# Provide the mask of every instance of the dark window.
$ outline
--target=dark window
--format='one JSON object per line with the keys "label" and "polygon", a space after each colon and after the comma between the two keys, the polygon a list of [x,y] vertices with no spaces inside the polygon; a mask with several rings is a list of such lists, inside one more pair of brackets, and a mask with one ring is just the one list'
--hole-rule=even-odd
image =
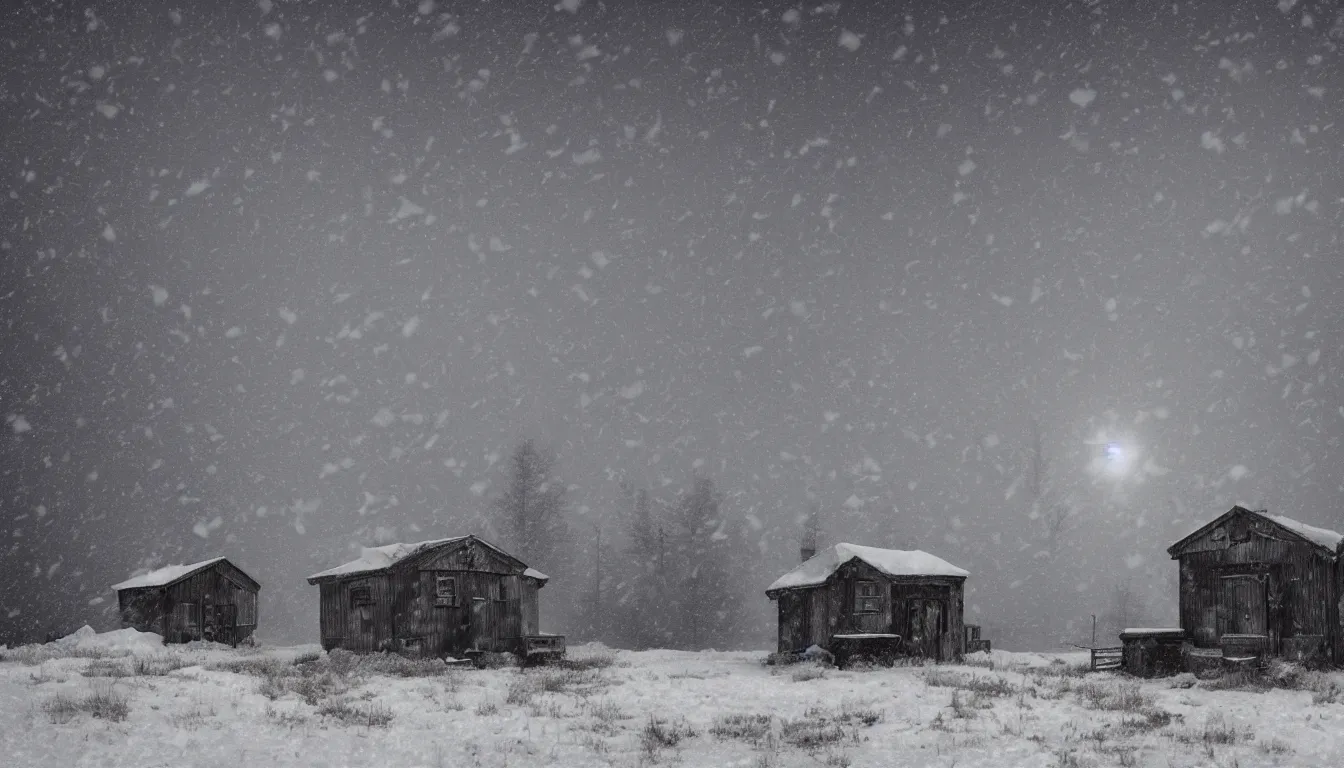
{"label": "dark window", "polygon": [[874,581],[855,581],[855,592],[854,613],[879,613],[881,608],[881,597],[878,583]]}
{"label": "dark window", "polygon": [[498,601],[508,601],[516,599],[515,591],[509,577],[506,577],[499,582]]}
{"label": "dark window", "polygon": [[442,575],[436,575],[435,580],[435,594],[436,598],[446,599],[451,602],[455,602],[457,597],[456,582],[455,577]]}
{"label": "dark window", "polygon": [[352,606],[357,606],[372,605],[373,601],[371,593],[371,588],[367,585],[350,586],[350,600]]}

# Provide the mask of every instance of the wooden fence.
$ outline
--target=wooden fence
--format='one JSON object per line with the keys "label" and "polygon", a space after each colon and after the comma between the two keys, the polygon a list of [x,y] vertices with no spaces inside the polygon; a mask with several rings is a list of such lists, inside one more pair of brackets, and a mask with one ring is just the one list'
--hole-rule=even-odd
{"label": "wooden fence", "polygon": [[1104,648],[1090,648],[1091,660],[1090,667],[1092,671],[1100,671],[1118,669],[1122,666],[1123,656],[1123,647],[1108,647]]}

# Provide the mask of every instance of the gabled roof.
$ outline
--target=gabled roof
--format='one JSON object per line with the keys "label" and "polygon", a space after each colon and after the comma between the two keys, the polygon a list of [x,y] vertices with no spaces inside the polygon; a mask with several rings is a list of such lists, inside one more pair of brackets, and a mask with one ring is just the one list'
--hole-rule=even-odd
{"label": "gabled roof", "polygon": [[822,550],[812,557],[776,580],[765,591],[772,598],[779,592],[791,589],[815,587],[823,584],[845,564],[856,559],[865,563],[882,573],[892,577],[908,576],[969,577],[968,572],[924,551],[916,550],[908,551],[885,549],[845,543],[840,543]]}
{"label": "gabled roof", "polygon": [[359,558],[336,567],[308,576],[308,582],[313,585],[322,580],[371,575],[385,572],[391,568],[410,559],[471,540],[526,568],[524,576],[544,582],[550,578],[535,569],[528,568],[519,560],[496,546],[473,535],[468,535],[410,543],[397,543],[374,547],[363,548]]}
{"label": "gabled roof", "polygon": [[221,562],[225,562],[250,582],[254,588],[260,588],[258,583],[226,558],[222,556],[191,564],[165,566],[116,584],[110,588],[115,591],[133,589],[167,587]]}
{"label": "gabled roof", "polygon": [[1239,514],[1257,518],[1268,522],[1292,536],[1317,546],[1331,555],[1339,554],[1344,535],[1335,531],[1305,524],[1288,517],[1268,514],[1267,510],[1251,510],[1237,505],[1222,515],[1179,540],[1168,548],[1168,554],[1174,558],[1178,556],[1176,553],[1188,544],[1229,519]]}

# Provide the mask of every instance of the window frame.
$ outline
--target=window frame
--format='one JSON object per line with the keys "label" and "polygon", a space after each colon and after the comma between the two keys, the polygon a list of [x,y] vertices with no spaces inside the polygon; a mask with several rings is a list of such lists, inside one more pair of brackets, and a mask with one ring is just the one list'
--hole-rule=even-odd
{"label": "window frame", "polygon": [[[877,614],[882,612],[883,596],[879,585],[876,580],[863,579],[865,580],[855,580],[853,597],[852,612],[856,614]],[[871,591],[866,591],[864,587],[871,587]]]}
{"label": "window frame", "polygon": [[[435,604],[442,605],[457,606],[459,599],[457,576],[449,573],[441,572],[434,572],[434,590],[433,595]],[[444,585],[449,585],[450,589],[445,592]]]}
{"label": "window frame", "polygon": [[371,586],[365,582],[361,584],[352,584],[349,588],[349,601],[351,607],[370,606],[374,603]]}
{"label": "window frame", "polygon": [[518,590],[513,586],[511,577],[504,577],[499,581],[496,602],[507,602],[517,599]]}

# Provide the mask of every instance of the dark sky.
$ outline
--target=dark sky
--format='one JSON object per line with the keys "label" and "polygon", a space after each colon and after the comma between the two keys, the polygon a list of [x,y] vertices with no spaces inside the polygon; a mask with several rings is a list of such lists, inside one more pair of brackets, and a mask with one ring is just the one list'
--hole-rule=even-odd
{"label": "dark sky", "polygon": [[[610,518],[621,478],[671,495],[697,473],[713,476],[760,545],[753,596],[796,558],[797,518],[815,493],[832,539],[931,551],[971,570],[969,612],[989,627],[1015,623],[1034,546],[1022,490],[1031,420],[1040,421],[1053,482],[1075,511],[1066,560],[1052,577],[1073,596],[1063,615],[1098,613],[1115,583],[1140,584],[1162,618],[1175,600],[1166,545],[1237,502],[1344,528],[1342,334],[1344,168],[1340,147],[1344,22],[1337,2],[730,3],[348,2],[109,3],[9,3],[0,18],[0,529],[0,637],[113,621],[108,585],[143,567],[226,554],[263,582],[264,638],[313,640],[317,597],[300,577],[342,561],[356,545],[478,532],[512,445],[530,435],[556,450],[579,517]],[[1123,441],[1135,464],[1122,478],[1092,471],[1102,441]]]}

